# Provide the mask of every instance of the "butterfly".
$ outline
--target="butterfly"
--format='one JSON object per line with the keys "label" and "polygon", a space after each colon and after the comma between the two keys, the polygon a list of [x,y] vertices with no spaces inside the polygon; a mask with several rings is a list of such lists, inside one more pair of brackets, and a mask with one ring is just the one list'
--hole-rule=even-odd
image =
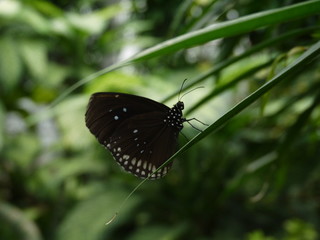
{"label": "butterfly", "polygon": [[174,154],[178,147],[178,136],[183,127],[183,123],[188,121],[183,115],[184,103],[179,100],[171,109],[163,104],[144,97],[129,94],[113,92],[99,92],[93,94],[90,99],[85,116],[86,125],[90,131],[104,147],[108,149],[119,165],[126,171],[131,173],[140,178],[158,179],[164,177],[168,172],[172,165],[172,161],[154,173],[164,162]]}

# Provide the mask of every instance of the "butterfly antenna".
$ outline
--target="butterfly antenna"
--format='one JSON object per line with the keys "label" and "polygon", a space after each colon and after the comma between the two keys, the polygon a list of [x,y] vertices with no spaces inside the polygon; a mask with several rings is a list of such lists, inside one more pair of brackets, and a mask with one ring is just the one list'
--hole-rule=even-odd
{"label": "butterfly antenna", "polygon": [[198,90],[196,89],[204,88],[204,86],[200,86],[198,87],[197,87],[193,89],[192,89],[185,93],[180,97],[180,93],[179,96],[179,101],[186,95],[193,91]]}
{"label": "butterfly antenna", "polygon": [[188,79],[184,79],[184,80],[180,88],[178,96],[178,100],[179,102],[182,97],[180,99],[180,95],[182,91],[184,85],[187,80]]}

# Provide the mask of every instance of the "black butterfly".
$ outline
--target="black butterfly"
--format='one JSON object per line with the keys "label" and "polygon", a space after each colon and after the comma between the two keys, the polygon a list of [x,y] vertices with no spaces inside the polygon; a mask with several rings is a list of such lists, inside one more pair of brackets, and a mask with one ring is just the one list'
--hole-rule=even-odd
{"label": "black butterfly", "polygon": [[171,109],[163,104],[144,97],[121,93],[108,92],[94,93],[90,99],[85,117],[86,125],[99,142],[109,150],[115,159],[124,170],[130,172],[136,176],[142,178],[157,179],[165,176],[171,167],[172,161],[154,174],[151,174],[170,157],[174,154],[177,148],[177,142],[179,133],[183,127],[183,122],[189,121],[182,117],[182,111],[184,108],[184,102],[178,101]]}

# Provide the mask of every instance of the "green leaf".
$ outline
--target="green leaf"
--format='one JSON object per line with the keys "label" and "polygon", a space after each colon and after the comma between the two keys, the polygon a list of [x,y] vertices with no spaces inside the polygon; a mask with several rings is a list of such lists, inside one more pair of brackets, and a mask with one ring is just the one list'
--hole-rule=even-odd
{"label": "green leaf", "polygon": [[14,38],[8,37],[7,37],[0,38],[0,84],[2,91],[6,92],[8,91],[12,91],[17,85],[22,72],[22,66],[17,48],[17,43]]}
{"label": "green leaf", "polygon": [[[278,84],[283,81],[292,77],[299,72],[308,66],[310,63],[312,61],[318,57],[320,53],[320,41],[319,41],[308,49],[308,50],[287,67],[284,69],[276,76],[257,90],[243,100],[222,116],[216,121],[210,125],[207,129],[200,133],[192,139],[163,164],[163,166],[177,157],[192,146],[197,143],[210,134],[214,133],[229,121],[246,108]],[[163,167],[160,165],[159,169]]]}
{"label": "green leaf", "polygon": [[0,238],[5,239],[34,240],[41,240],[42,238],[39,230],[35,223],[31,220],[27,218],[23,212],[19,209],[13,206],[6,203],[0,201],[0,220],[1,224],[0,229]]}
{"label": "green leaf", "polygon": [[66,15],[66,18],[70,23],[73,27],[88,34],[98,34],[102,32],[105,28],[108,23],[108,20],[120,13],[120,12],[124,10],[121,6],[120,4],[115,4],[98,11],[92,12],[88,14],[84,14],[70,13]]}
{"label": "green leaf", "polygon": [[49,26],[49,22],[47,18],[42,15],[37,11],[26,4],[22,4],[21,9],[18,13],[17,12],[16,19],[20,24],[24,24],[31,28],[34,32],[42,34],[49,34],[49,30],[50,30]]}
{"label": "green leaf", "polygon": [[84,120],[83,111],[87,102],[87,98],[82,95],[76,96],[75,94],[74,97],[70,97],[67,101],[63,102],[63,104],[59,105],[56,110],[60,112],[56,115],[58,116],[58,121],[63,132],[68,132],[68,134],[63,136],[60,141],[62,141],[63,145],[69,148],[73,149],[77,149],[79,150],[86,146],[89,140],[88,138],[83,138],[84,134],[89,134],[84,124]]}
{"label": "green leaf", "polygon": [[[267,39],[264,41],[254,46],[238,56],[232,57],[221,62],[216,63],[213,68],[197,77],[185,85],[184,90],[187,90],[196,85],[199,84],[208,78],[208,77],[217,75],[228,66],[256,53],[258,53],[262,50],[267,48],[273,46],[286,42],[289,39],[308,34],[320,28],[316,26],[312,27],[290,31],[278,36],[271,39]],[[166,102],[177,95],[179,91],[175,91],[164,99],[163,102]]]}
{"label": "green leaf", "polygon": [[5,110],[1,102],[0,103],[0,153],[4,145],[4,137],[5,121],[6,123],[5,118]]}
{"label": "green leaf", "polygon": [[130,214],[139,201],[139,200],[136,196],[127,201],[119,215],[115,218],[111,224],[105,225],[112,217],[119,208],[119,205],[128,193],[117,186],[117,190],[109,190],[104,193],[84,201],[74,208],[66,218],[61,223],[57,235],[57,240],[77,240],[100,239],[104,239],[111,234],[114,229],[130,219],[134,215]]}
{"label": "green leaf", "polygon": [[173,39],[168,40],[141,52],[129,59],[110,66],[95,73],[81,80],[62,93],[52,104],[53,107],[74,90],[88,82],[102,75],[114,70],[128,65],[137,62],[155,57],[163,56],[163,55],[206,43],[213,40],[237,35],[258,29],[262,27],[277,24],[304,17],[316,14],[320,11],[320,0],[315,1],[309,1],[282,8],[262,12],[246,16],[233,20],[217,24],[213,24],[203,29],[186,34]]}
{"label": "green leaf", "polygon": [[142,228],[140,228],[131,235],[128,240],[152,240],[150,239],[159,240],[170,240],[179,239],[179,235],[184,231],[186,230],[186,226],[182,225],[178,226],[173,225],[169,226],[161,225],[156,225],[152,226],[146,226]]}
{"label": "green leaf", "polygon": [[19,2],[15,1],[0,1],[0,17],[4,19],[14,17],[21,11],[21,4]]}
{"label": "green leaf", "polygon": [[230,37],[252,31],[262,27],[277,24],[304,17],[320,13],[320,0],[316,1],[310,1],[281,8],[261,12],[242,17],[237,19],[217,24],[213,24],[207,27],[178,37],[164,42],[146,50],[132,57],[129,61],[134,62],[149,59],[157,56],[175,52],[179,50],[203,44],[216,39]]}
{"label": "green leaf", "polygon": [[30,73],[33,77],[35,79],[41,82],[45,80],[46,78],[48,66],[47,51],[47,47],[44,42],[40,41],[23,39],[20,43],[19,50],[20,48],[22,58]]}
{"label": "green leaf", "polygon": [[[235,78],[227,82],[223,81],[223,83],[220,81],[218,85],[210,92],[204,96],[197,102],[186,111],[185,115],[188,115],[215,97],[227,90],[229,90],[237,84],[247,76],[249,76],[253,74],[257,71],[269,65],[272,59],[266,61],[262,58],[253,58],[257,60],[255,60],[255,65],[257,66],[250,66],[250,64],[246,65],[248,66],[243,66],[241,70],[243,72],[237,72],[238,76],[233,76]],[[260,62],[264,60],[264,62]],[[232,73],[232,75],[236,74]],[[249,61],[244,61],[247,62]],[[228,71],[227,69],[226,72]]]}

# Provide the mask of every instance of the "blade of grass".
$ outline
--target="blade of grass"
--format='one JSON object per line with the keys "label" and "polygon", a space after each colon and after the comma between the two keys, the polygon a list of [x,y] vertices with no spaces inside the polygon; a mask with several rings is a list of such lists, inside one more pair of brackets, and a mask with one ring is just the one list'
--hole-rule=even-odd
{"label": "blade of grass", "polygon": [[61,94],[50,104],[49,108],[51,108],[55,106],[68,95],[72,92],[79,87],[92,80],[102,75],[117,69],[123,67],[130,64],[129,63],[125,61],[118,64],[115,64],[103,69],[88,76],[84,78],[70,87]]}
{"label": "blade of grass", "polygon": [[210,134],[215,132],[242,111],[278,84],[283,81],[293,76],[299,72],[307,67],[307,65],[317,57],[319,57],[320,51],[320,41],[319,41],[308,49],[308,50],[287,67],[281,71],[281,72],[250,95],[244,99],[207,128],[202,132],[197,135],[181,148],[171,157],[162,165],[164,165],[171,161],[175,158],[179,156],[188,149],[192,146],[197,143]]}
{"label": "blade of grass", "polygon": [[219,38],[232,36],[252,31],[259,28],[270,25],[277,24],[316,14],[320,13],[320,0],[309,1],[292,5],[290,6],[261,12],[238,18],[239,19],[232,20],[218,24],[213,24],[200,30],[185,34],[176,38],[168,40],[164,42],[139,53],[131,58],[129,61],[136,62],[167,54],[183,49],[188,48],[208,42]]}
{"label": "blade of grass", "polygon": [[232,36],[251,31],[264,26],[280,23],[316,14],[320,11],[320,0],[316,0],[314,1],[309,1],[281,8],[261,12],[218,24],[213,24],[203,29],[186,34],[173,39],[168,40],[155,46],[145,50],[122,62],[112,65],[81,80],[77,83],[69,88],[58,97],[51,105],[51,107],[57,104],[70,93],[79,87],[95,78],[114,70],[133,63],[174,52],[183,49],[202,44],[219,38]]}
{"label": "blade of grass", "polygon": [[229,82],[215,88],[209,93],[205,96],[203,97],[186,111],[185,115],[188,115],[194,111],[207,102],[211,100],[218,95],[223,92],[230,89],[242,80],[249,76],[251,76],[258,71],[266,67],[271,64],[274,59],[272,58],[267,61],[251,69],[247,72],[246,72]]}
{"label": "blade of grass", "polygon": [[[319,29],[319,27],[309,27],[311,28],[300,29],[288,32],[275,38],[269,39],[261,43],[254,46],[244,53],[216,64],[212,69],[206,72],[193,80],[188,81],[184,87],[183,91],[185,91],[197,85],[205,80],[210,76],[218,74],[221,70],[234,63],[261,50],[270,46],[273,46],[281,43],[287,40],[288,39],[303,35]],[[175,91],[175,92],[165,98],[162,102],[166,102],[173,98],[174,97],[179,93],[179,91]]]}
{"label": "blade of grass", "polygon": [[[198,16],[193,16],[191,20],[183,26],[180,32],[185,33],[193,31],[205,27],[205,25],[208,25],[213,23],[217,23],[217,19],[222,15],[217,13],[219,10],[220,12],[222,8],[224,13],[225,12],[229,10],[225,3],[221,4],[220,1],[214,0],[216,1],[212,1],[204,8],[203,9],[202,13]],[[218,4],[220,3],[220,6]]]}
{"label": "blade of grass", "polygon": [[[181,148],[172,156],[164,163],[154,171],[151,175],[155,174],[158,171],[175,158],[180,155],[192,146],[197,143],[210,134],[214,133],[216,131],[247,107],[258,99],[275,86],[284,80],[300,71],[320,54],[320,41],[310,47],[304,54],[303,54],[276,76],[257,90],[250,95],[239,103],[215,122],[202,132],[197,135]],[[107,223],[109,224],[114,221],[114,220],[128,200],[149,178],[148,176],[138,184],[130,193],[124,200],[121,204],[118,210],[114,215]]]}
{"label": "blade of grass", "polygon": [[288,129],[286,134],[284,138],[278,147],[278,166],[277,173],[275,177],[276,187],[278,191],[283,188],[287,180],[290,163],[291,158],[289,153],[290,153],[294,142],[301,138],[301,134],[302,130],[307,124],[310,119],[311,115],[318,106],[319,108],[320,98],[320,90],[319,88],[315,97],[314,96],[314,101],[299,115],[297,119],[292,126]]}
{"label": "blade of grass", "polygon": [[280,109],[270,116],[268,117],[271,118],[275,118],[280,117],[283,113],[287,111],[297,102],[304,98],[306,98],[310,96],[310,95],[314,95],[317,90],[320,89],[320,82],[316,82],[310,86],[308,90],[297,95],[292,96],[291,95],[289,99],[287,99],[285,103],[284,102],[282,106]]}
{"label": "blade of grass", "polygon": [[176,33],[179,26],[182,22],[183,20],[183,16],[186,15],[187,9],[190,8],[190,7],[193,2],[193,0],[186,0],[182,2],[176,12],[175,17],[172,22],[170,27],[169,28],[169,36],[173,36],[175,32]]}

